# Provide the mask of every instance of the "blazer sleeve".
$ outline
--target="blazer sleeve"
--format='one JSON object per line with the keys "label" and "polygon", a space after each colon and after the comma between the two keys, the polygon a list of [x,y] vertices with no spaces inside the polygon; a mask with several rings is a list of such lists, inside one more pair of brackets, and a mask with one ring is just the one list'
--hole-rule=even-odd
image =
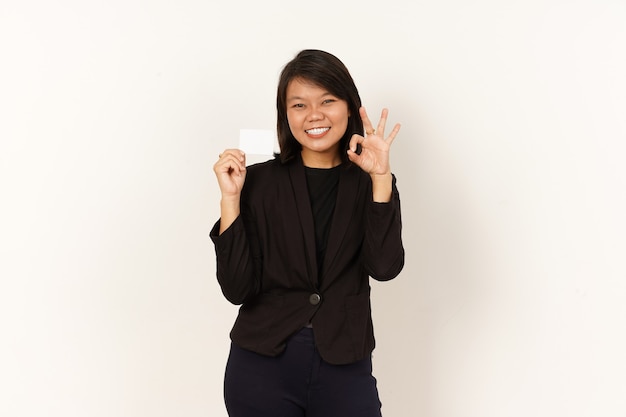
{"label": "blazer sleeve", "polygon": [[233,304],[242,304],[259,293],[261,286],[261,256],[258,250],[258,245],[254,244],[255,238],[254,233],[246,225],[244,219],[245,215],[241,214],[228,229],[219,235],[220,220],[215,224],[210,233],[211,238],[215,246],[217,265],[217,278],[225,298]]}
{"label": "blazer sleeve", "polygon": [[364,266],[368,274],[373,278],[379,281],[386,281],[395,278],[401,271],[404,265],[404,251],[401,234],[402,228],[399,192],[396,186],[396,179],[394,175],[393,179],[392,196],[390,201],[386,203],[377,203],[370,198],[366,211],[365,234],[363,261]]}

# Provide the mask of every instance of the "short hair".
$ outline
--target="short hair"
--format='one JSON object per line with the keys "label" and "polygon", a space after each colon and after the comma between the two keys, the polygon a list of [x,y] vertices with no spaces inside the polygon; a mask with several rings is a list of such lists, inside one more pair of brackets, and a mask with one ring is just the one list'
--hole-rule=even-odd
{"label": "short hair", "polygon": [[280,150],[280,159],[282,163],[286,163],[295,157],[301,150],[301,145],[295,138],[290,129],[287,117],[286,96],[289,83],[295,79],[301,79],[326,90],[333,95],[347,102],[350,115],[346,131],[340,141],[339,147],[342,161],[348,161],[347,152],[350,139],[354,133],[363,135],[363,123],[359,111],[361,104],[361,99],[355,84],[346,66],[335,56],[325,51],[308,49],[298,53],[295,58],[286,64],[280,75],[277,92],[277,133]]}

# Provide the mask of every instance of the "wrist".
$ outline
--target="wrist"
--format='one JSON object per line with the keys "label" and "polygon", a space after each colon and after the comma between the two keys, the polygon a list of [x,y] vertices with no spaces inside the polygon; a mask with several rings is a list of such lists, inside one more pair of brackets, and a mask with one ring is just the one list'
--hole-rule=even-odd
{"label": "wrist", "polygon": [[233,218],[239,215],[240,209],[240,205],[239,198],[225,198],[223,197],[220,202],[220,207],[222,214]]}
{"label": "wrist", "polygon": [[391,201],[392,187],[392,175],[390,172],[385,174],[375,174],[371,175],[372,183],[372,187],[373,201],[382,203]]}
{"label": "wrist", "polygon": [[373,182],[374,181],[391,181],[392,177],[392,175],[390,171],[389,172],[383,173],[371,173],[370,176]]}
{"label": "wrist", "polygon": [[226,199],[223,197],[220,203],[220,227],[219,234],[221,235],[236,219],[240,213],[240,207],[238,197],[236,200],[230,199]]}
{"label": "wrist", "polygon": [[222,194],[220,202],[223,205],[230,205],[234,204],[238,205],[240,200],[240,195],[238,194],[231,195],[229,194]]}

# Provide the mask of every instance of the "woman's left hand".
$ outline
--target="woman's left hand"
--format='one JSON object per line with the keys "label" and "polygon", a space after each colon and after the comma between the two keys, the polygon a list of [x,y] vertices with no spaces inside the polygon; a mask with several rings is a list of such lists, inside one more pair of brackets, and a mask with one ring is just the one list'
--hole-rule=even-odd
{"label": "woman's left hand", "polygon": [[[359,109],[362,119],[366,134],[365,136],[354,134],[349,142],[348,158],[363,170],[371,175],[385,175],[391,172],[389,161],[389,150],[392,143],[400,129],[400,124],[396,124],[390,134],[385,139],[384,132],[388,114],[388,109],[383,109],[380,120],[375,130],[363,106]],[[360,155],[356,153],[358,143],[361,147]]]}

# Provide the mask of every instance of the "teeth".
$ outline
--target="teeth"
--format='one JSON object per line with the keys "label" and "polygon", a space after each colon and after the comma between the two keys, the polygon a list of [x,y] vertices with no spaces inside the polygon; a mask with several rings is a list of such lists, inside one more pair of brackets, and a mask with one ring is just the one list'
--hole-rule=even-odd
{"label": "teeth", "polygon": [[329,130],[329,128],[327,127],[325,128],[317,128],[306,130],[306,133],[314,135],[318,135],[323,133]]}

